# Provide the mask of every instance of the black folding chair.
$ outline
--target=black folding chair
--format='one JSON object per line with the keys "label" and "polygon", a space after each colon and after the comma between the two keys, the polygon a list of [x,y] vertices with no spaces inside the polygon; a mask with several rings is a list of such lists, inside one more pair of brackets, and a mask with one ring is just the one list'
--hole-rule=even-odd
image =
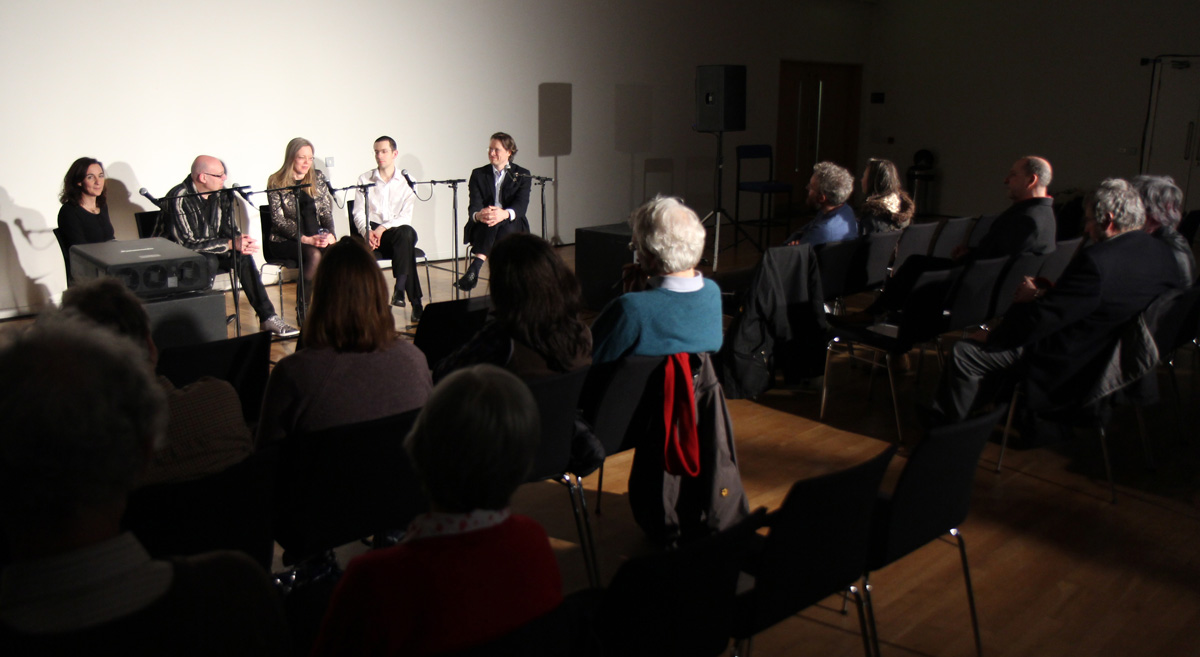
{"label": "black folding chair", "polygon": [[890,271],[897,271],[911,255],[929,255],[933,240],[939,226],[938,222],[927,222],[925,223],[912,223],[903,230],[896,248],[896,253]]}
{"label": "black folding chair", "polygon": [[430,370],[435,369],[440,361],[472,338],[478,330],[484,326],[491,308],[490,296],[474,297],[430,304],[425,307],[423,316],[415,331],[414,344],[425,354]]}
{"label": "black folding chair", "polygon": [[956,247],[966,245],[973,225],[976,219],[975,217],[961,217],[943,220],[937,234],[930,249],[930,256],[941,258],[949,258]]}
{"label": "black folding chair", "polygon": [[271,333],[267,332],[257,332],[238,337],[198,344],[164,349],[160,352],[155,372],[165,377],[178,387],[185,386],[205,376],[209,376],[230,382],[237,391],[247,425],[252,427],[257,424],[269,374]]}
{"label": "black folding chair", "polygon": [[766,510],[761,508],[734,527],[670,551],[634,558],[623,564],[603,594],[596,617],[595,631],[605,655],[718,655],[724,652],[733,633],[737,587],[742,564],[762,541],[755,531],[767,522]]}
{"label": "black folding chair", "polygon": [[1038,275],[1054,284],[1066,269],[1084,241],[1084,237],[1077,237],[1072,239],[1057,241],[1055,250],[1046,256]]}
{"label": "black folding chair", "polygon": [[158,484],[137,489],[130,494],[122,523],[124,528],[134,533],[152,556],[159,558],[181,555],[194,555],[215,550],[227,549],[245,552],[267,570],[271,567],[274,545],[272,526],[272,507],[277,459],[277,451],[272,446],[220,472],[190,481]]}
{"label": "black folding chair", "polygon": [[878,636],[873,606],[870,573],[883,568],[948,532],[957,539],[968,597],[977,654],[982,655],[977,615],[965,545],[958,527],[967,517],[972,486],[982,451],[993,429],[1007,409],[1000,407],[989,413],[959,423],[934,428],[913,448],[895,488],[890,495],[881,492],[875,505],[863,581],[867,613],[875,654],[879,655]]}
{"label": "black folding chair", "polygon": [[896,449],[892,445],[866,462],[842,471],[795,482],[780,508],[768,517],[769,532],[757,553],[749,558],[745,571],[754,576],[754,587],[736,598],[733,636],[738,642],[738,654],[748,650],[753,636],[829,596],[845,591],[853,595],[856,603],[865,654],[870,657],[871,649],[862,598],[854,584],[862,576],[873,509],[883,476]]}
{"label": "black folding chair", "polygon": [[276,276],[279,298],[279,308],[280,316],[284,317],[283,289],[284,271],[288,269],[299,269],[299,262],[296,257],[290,257],[282,258],[269,256],[265,247],[266,242],[270,237],[272,226],[270,205],[259,205],[261,232],[264,244],[261,252],[265,262],[260,269],[260,276],[265,273],[268,267],[274,267],[276,271]]}
{"label": "black folding chair", "polygon": [[564,374],[525,380],[538,406],[541,419],[542,435],[527,482],[553,480],[564,485],[568,490],[586,569],[592,586],[599,586],[599,572],[581,478],[570,471],[572,451],[580,398],[589,369],[585,367]]}
{"label": "black folding chair", "polygon": [[988,318],[1001,316],[1006,313],[1012,304],[1015,293],[1025,277],[1036,277],[1050,254],[1038,254],[1026,253],[1018,256],[1010,262],[996,287],[991,303],[991,309],[988,313]]}
{"label": "black folding chair", "polygon": [[[631,421],[645,393],[647,384],[654,371],[662,365],[663,357],[628,356],[619,360],[593,365],[590,370],[580,398],[580,407],[583,419],[590,425],[595,436],[604,449],[606,457],[633,447],[634,441],[626,442],[626,435]],[[600,463],[595,510],[597,516],[601,515],[601,507],[604,464]]]}

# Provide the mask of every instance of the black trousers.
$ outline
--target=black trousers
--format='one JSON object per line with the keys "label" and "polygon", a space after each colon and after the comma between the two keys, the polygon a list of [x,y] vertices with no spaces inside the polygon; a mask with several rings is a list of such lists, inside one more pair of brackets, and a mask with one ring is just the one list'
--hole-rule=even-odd
{"label": "black trousers", "polygon": [[[238,254],[237,261],[237,277],[241,287],[260,321],[264,320],[276,313],[262,281],[260,273],[255,265],[253,257],[245,255]],[[233,270],[233,252],[229,252],[222,254],[204,253],[211,272],[226,271]]]}
{"label": "black trousers", "polygon": [[471,229],[470,240],[473,255],[488,255],[496,241],[511,233],[529,232],[529,226],[527,221],[523,216],[511,221],[502,221],[495,225],[490,227],[483,223],[474,223]]}
{"label": "black trousers", "polygon": [[387,229],[381,237],[378,251],[386,257],[391,259],[393,272],[396,279],[396,291],[400,292],[401,283],[410,301],[419,301],[422,297],[422,291],[416,271],[415,254],[415,247],[418,237],[416,231],[409,225],[404,225]]}
{"label": "black trousers", "polygon": [[901,266],[885,283],[883,291],[877,299],[873,302],[868,310],[876,314],[885,311],[899,311],[921,275],[926,272],[950,269],[958,264],[954,260],[924,255],[911,255]]}
{"label": "black trousers", "polygon": [[961,340],[954,345],[934,400],[934,408],[950,419],[956,421],[965,419],[973,409],[994,398],[996,392],[1021,376],[1024,347],[991,351],[987,350],[984,344],[970,340]]}

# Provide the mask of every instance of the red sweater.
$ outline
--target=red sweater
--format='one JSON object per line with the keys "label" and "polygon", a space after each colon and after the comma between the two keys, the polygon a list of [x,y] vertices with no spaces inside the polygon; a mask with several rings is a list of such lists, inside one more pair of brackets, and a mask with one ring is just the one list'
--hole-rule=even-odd
{"label": "red sweater", "polygon": [[562,600],[561,576],[546,534],[533,519],[515,514],[497,526],[463,534],[421,539],[365,554],[352,560],[335,591],[312,655],[424,655],[460,650],[495,640],[556,608]]}

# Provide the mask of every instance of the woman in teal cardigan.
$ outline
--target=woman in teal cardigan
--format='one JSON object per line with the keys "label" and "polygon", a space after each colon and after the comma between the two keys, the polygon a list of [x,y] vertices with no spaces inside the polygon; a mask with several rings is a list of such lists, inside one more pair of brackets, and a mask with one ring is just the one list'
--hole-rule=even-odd
{"label": "woman in teal cardigan", "polygon": [[631,214],[630,220],[633,236],[631,245],[635,252],[635,263],[626,267],[624,283],[626,293],[610,302],[592,324],[594,363],[616,360],[628,355],[664,356],[679,353],[718,352],[722,343],[722,317],[720,291],[714,282],[705,278],[695,269],[704,247],[705,231],[696,213],[676,198],[657,196]]}

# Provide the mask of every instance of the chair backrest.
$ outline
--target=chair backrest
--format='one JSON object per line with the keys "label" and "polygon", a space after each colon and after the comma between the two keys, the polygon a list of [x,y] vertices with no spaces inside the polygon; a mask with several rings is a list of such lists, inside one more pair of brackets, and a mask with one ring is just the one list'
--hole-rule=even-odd
{"label": "chair backrest", "polygon": [[52,231],[60,248],[62,255],[67,277],[68,284],[73,280],[70,266],[69,253],[63,241],[62,233],[60,228],[54,227]]}
{"label": "chair backrest", "polygon": [[562,374],[525,380],[537,403],[542,427],[542,435],[528,481],[537,481],[555,477],[567,471],[570,459],[580,398],[590,367],[585,367]]}
{"label": "chair backrest", "polygon": [[914,344],[927,341],[947,330],[946,308],[956,277],[959,273],[958,269],[929,270],[920,274],[909,293],[905,298],[901,309],[903,317],[898,333],[898,340],[909,348]]}
{"label": "chair backrest", "polygon": [[[1164,294],[1153,301],[1145,313],[1149,317],[1153,317],[1152,333],[1162,361],[1169,361],[1173,352],[1194,339],[1200,327],[1200,285],[1181,290],[1175,290]],[[1167,304],[1160,308],[1158,304]]]}
{"label": "chair backrest", "polygon": [[733,632],[734,602],[741,564],[758,541],[755,531],[766,522],[766,510],[761,508],[734,527],[671,551],[634,558],[623,564],[604,593],[594,627],[606,654],[719,655],[724,651]]}
{"label": "chair backrest", "polygon": [[876,232],[865,237],[866,245],[865,279],[863,290],[878,288],[885,283],[888,275],[888,268],[891,264],[903,231]]}
{"label": "chair backrest", "polygon": [[1200,228],[1200,210],[1192,210],[1183,217],[1179,225],[1178,230],[1190,244],[1194,241],[1197,233],[1197,229]]}
{"label": "chair backrest", "polygon": [[850,240],[820,244],[812,248],[817,258],[824,298],[827,302],[865,289],[867,250],[865,238],[856,238]]}
{"label": "chair backrest", "polygon": [[134,533],[152,556],[159,558],[178,555],[193,555],[220,549],[240,550],[252,557],[266,570],[270,571],[273,553],[272,508],[277,459],[277,449],[270,447],[220,472],[191,481],[159,484],[137,489],[130,495],[122,523],[124,528]]}
{"label": "chair backrest", "polygon": [[414,517],[428,509],[428,501],[402,443],[420,411],[416,409],[394,416],[287,437],[281,442],[274,509],[275,539],[285,550],[285,566],[369,535],[405,528]]}
{"label": "chair backrest", "polygon": [[976,217],[961,217],[943,220],[940,224],[940,228],[931,247],[930,255],[941,258],[949,258],[955,248],[966,243]]}
{"label": "chair backrest", "polygon": [[418,324],[413,343],[425,354],[429,366],[432,371],[441,360],[471,339],[486,322],[490,308],[490,296],[483,295],[468,298],[430,304],[426,306],[421,320]]}
{"label": "chair backrest", "polygon": [[[143,239],[153,237],[160,221],[161,210],[152,210],[154,211],[138,212],[135,213],[135,220],[138,236]],[[173,236],[162,235],[169,239],[173,239]]]}
{"label": "chair backrest", "polygon": [[663,364],[663,357],[627,356],[615,361],[592,365],[580,398],[580,405],[584,420],[590,424],[596,437],[604,448],[607,456],[620,450],[632,418],[643,396],[653,372]]}
{"label": "chair backrest", "polygon": [[1054,284],[1066,269],[1080,248],[1084,240],[1083,236],[1057,242],[1055,250],[1048,255],[1037,276],[1046,279]]}
{"label": "chair backrest", "polygon": [[1003,421],[1008,406],[1002,406],[991,412],[956,423],[931,429],[922,441],[915,446],[890,496],[881,498],[872,528],[871,551],[866,562],[868,570],[875,570],[900,558],[959,525],[965,519],[969,509],[971,490],[982,451],[996,425]]}
{"label": "chair backrest", "polygon": [[865,462],[845,470],[795,482],[779,509],[769,519],[770,531],[754,566],[755,586],[752,592],[742,597],[747,606],[738,636],[747,636],[773,625],[856,581],[863,574],[872,515],[883,476],[895,450],[893,445]]}
{"label": "chair backrest", "polygon": [[903,229],[899,242],[896,248],[896,252],[892,266],[894,270],[899,268],[910,255],[928,255],[939,224],[935,222],[915,223],[915,222]]}
{"label": "chair backrest", "polygon": [[1026,253],[1018,256],[1010,261],[996,287],[991,303],[991,309],[987,317],[997,317],[1005,314],[1011,305],[1016,291],[1024,278],[1037,276],[1049,254],[1038,254]]}
{"label": "chair backrest", "polygon": [[741,145],[736,147],[735,151],[737,162],[737,166],[736,179],[739,184],[743,182],[741,178],[742,172],[743,161],[752,160],[764,159],[768,160],[767,176],[762,180],[769,181],[774,180],[774,168],[773,151],[771,146],[767,144],[754,144],[752,145]]}
{"label": "chair backrest", "polygon": [[967,245],[972,248],[977,247],[986,235],[999,215],[996,214],[982,216],[977,220],[972,228]]}
{"label": "chair backrest", "polygon": [[269,374],[271,334],[267,332],[257,332],[238,337],[186,346],[166,348],[160,352],[156,372],[165,377],[178,387],[185,386],[205,376],[209,376],[227,381],[232,384],[238,394],[247,424],[253,426],[258,420]]}
{"label": "chair backrest", "polygon": [[981,324],[990,317],[991,303],[997,286],[1001,281],[1001,275],[1011,258],[1003,256],[999,258],[976,260],[967,264],[956,280],[947,304],[946,321],[946,330],[957,330]]}
{"label": "chair backrest", "polygon": [[[270,205],[260,205],[259,210],[262,241],[266,242],[271,234],[272,230],[272,225]],[[280,266],[288,268],[297,268],[299,264],[297,259],[298,255],[286,258],[270,257],[265,248],[261,252],[266,263]]]}

